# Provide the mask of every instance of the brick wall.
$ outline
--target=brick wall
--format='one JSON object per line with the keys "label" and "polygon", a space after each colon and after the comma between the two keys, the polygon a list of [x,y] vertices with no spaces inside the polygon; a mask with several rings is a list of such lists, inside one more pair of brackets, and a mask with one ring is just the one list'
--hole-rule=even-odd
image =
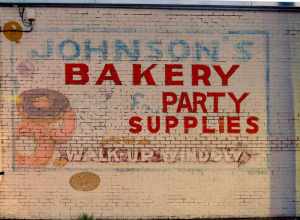
{"label": "brick wall", "polygon": [[[299,73],[299,13],[271,12],[206,11],[131,9],[35,8],[36,16],[33,32],[18,35],[1,36],[1,149],[2,168],[5,172],[0,184],[0,216],[8,218],[44,218],[53,219],[74,218],[85,212],[100,218],[115,217],[223,217],[294,216],[297,209],[297,161],[298,121],[299,117],[297,80]],[[21,22],[16,8],[0,8],[1,26],[10,21]],[[139,65],[142,70],[150,70],[142,77],[140,85],[134,85],[134,74],[138,79]],[[239,102],[239,111],[232,97],[240,98],[245,93],[247,97]],[[80,69],[70,66],[70,71],[66,72],[66,64],[80,64]],[[88,79],[86,73],[71,74],[84,68],[89,68]],[[239,65],[230,78],[228,72],[234,65]],[[227,84],[221,76],[221,69],[228,77]],[[156,85],[149,85],[152,77]],[[164,94],[168,105],[163,105]],[[66,73],[70,76],[71,81],[66,80]]]}

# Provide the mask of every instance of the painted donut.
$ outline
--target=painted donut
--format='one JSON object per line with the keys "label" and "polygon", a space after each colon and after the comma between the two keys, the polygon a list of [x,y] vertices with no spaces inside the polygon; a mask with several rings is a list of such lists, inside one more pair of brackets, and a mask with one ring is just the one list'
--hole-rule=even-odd
{"label": "painted donut", "polygon": [[[52,117],[54,118],[58,116],[62,113],[66,111],[70,106],[69,100],[62,94],[56,91],[47,89],[34,89],[25,91],[19,95],[20,101],[18,108],[19,112],[25,113],[27,118],[47,118]],[[42,102],[44,98],[44,105],[38,104],[38,102]]]}

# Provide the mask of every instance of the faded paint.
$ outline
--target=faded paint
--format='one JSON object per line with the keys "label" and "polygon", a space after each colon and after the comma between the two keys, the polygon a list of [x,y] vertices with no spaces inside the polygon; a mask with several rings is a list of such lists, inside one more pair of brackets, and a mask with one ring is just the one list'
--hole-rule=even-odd
{"label": "faded paint", "polygon": [[[13,218],[77,218],[82,211],[104,218],[150,218],[175,216],[179,218],[206,217],[247,217],[296,215],[295,208],[299,201],[296,197],[294,159],[295,145],[298,144],[297,109],[297,76],[291,74],[290,63],[296,65],[296,56],[289,51],[298,51],[298,31],[300,26],[298,13],[209,11],[126,9],[38,8],[34,31],[24,35],[18,44],[2,38],[0,44],[2,94],[1,92],[1,126],[3,154],[3,168],[6,173],[0,186],[0,217]],[[207,100],[206,106],[210,111],[187,111],[184,107],[177,111],[175,105],[163,112],[162,92],[184,93],[189,94],[215,92],[236,93],[238,98],[245,92],[250,93],[237,111],[231,99],[222,99],[218,110],[214,110],[214,100]],[[210,85],[191,86],[191,64],[220,65],[226,71],[236,63],[239,68],[225,87],[218,75],[211,71]],[[152,117],[153,124],[158,117],[175,116],[180,123],[168,135],[163,128],[160,132],[152,133],[145,129],[138,134],[130,133],[128,119],[137,115],[143,117],[143,129],[148,122],[147,117]],[[81,63],[89,66],[89,83],[82,85],[65,84],[65,63]],[[184,118],[191,116],[201,118],[206,115],[208,126],[217,126],[220,132],[204,134],[198,129],[191,129],[189,133],[184,132]],[[132,64],[141,64],[143,70],[153,64],[158,64],[151,73],[157,84],[150,87],[143,77],[139,86],[133,85]],[[184,71],[172,79],[185,81],[183,85],[165,86],[165,64],[182,63]],[[122,85],[115,85],[115,81],[105,81],[100,85],[95,85],[105,64],[114,64],[122,81]],[[259,118],[259,132],[250,135],[243,131],[247,125],[245,119],[253,114]],[[241,132],[235,133],[224,132],[228,122],[223,118],[240,116]],[[16,8],[0,8],[1,21],[18,20]],[[70,177],[79,171],[93,173],[92,181]],[[96,189],[90,192],[76,191],[70,185],[80,190]],[[94,188],[100,180],[96,176],[101,177],[101,188]],[[161,127],[165,126],[166,120],[161,120]],[[187,105],[187,99],[181,99],[182,103]]]}
{"label": "faded paint", "polygon": [[[32,89],[34,90],[25,91],[20,94],[20,100],[17,104],[17,111],[21,118],[20,122],[17,126],[16,137],[32,137],[37,146],[32,155],[28,155],[16,154],[16,164],[19,166],[34,166],[47,165],[53,154],[57,143],[65,143],[71,138],[76,127],[76,116],[70,106],[69,102],[65,96],[58,92],[46,89]],[[63,121],[63,125],[59,128],[55,128],[51,125],[58,122],[59,120]]]}

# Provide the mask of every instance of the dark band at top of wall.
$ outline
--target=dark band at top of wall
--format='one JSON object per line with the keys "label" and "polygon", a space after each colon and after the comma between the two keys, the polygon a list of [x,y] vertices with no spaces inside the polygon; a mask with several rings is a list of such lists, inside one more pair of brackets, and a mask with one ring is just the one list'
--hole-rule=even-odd
{"label": "dark band at top of wall", "polygon": [[[290,2],[275,2],[271,3],[267,2],[229,2],[231,1],[225,2],[210,1],[209,3],[205,2],[197,4],[189,4],[188,1],[183,4],[173,4],[169,1],[167,1],[171,3],[165,4],[153,4],[131,3],[105,3],[105,1],[101,1],[104,3],[99,3],[96,0],[95,3],[91,3],[91,1],[87,1],[87,3],[81,3],[79,0],[78,3],[72,3],[69,1],[62,1],[58,3],[54,1],[47,1],[43,2],[35,1],[4,1],[0,0],[0,6],[5,7],[11,7],[15,6],[26,7],[51,7],[88,8],[116,8],[139,9],[154,9],[177,10],[217,10],[240,11],[277,11],[300,12],[300,6]],[[119,2],[125,2],[124,0]]]}

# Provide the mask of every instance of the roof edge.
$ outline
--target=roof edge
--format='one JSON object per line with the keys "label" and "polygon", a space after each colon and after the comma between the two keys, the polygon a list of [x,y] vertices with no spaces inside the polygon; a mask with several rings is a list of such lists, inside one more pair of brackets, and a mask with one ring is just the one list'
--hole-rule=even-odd
{"label": "roof edge", "polygon": [[154,9],[177,10],[211,10],[248,11],[275,11],[279,12],[281,11],[296,12],[300,12],[300,7],[293,4],[279,3],[277,6],[273,5],[263,5],[259,4],[245,5],[233,5],[223,4],[225,5],[217,4],[138,4],[134,3],[130,4],[122,4],[100,3],[102,4],[94,3],[95,4],[89,3],[85,4],[81,3],[24,3],[6,3],[0,2],[0,7],[57,7],[80,8],[103,8],[138,9]]}

